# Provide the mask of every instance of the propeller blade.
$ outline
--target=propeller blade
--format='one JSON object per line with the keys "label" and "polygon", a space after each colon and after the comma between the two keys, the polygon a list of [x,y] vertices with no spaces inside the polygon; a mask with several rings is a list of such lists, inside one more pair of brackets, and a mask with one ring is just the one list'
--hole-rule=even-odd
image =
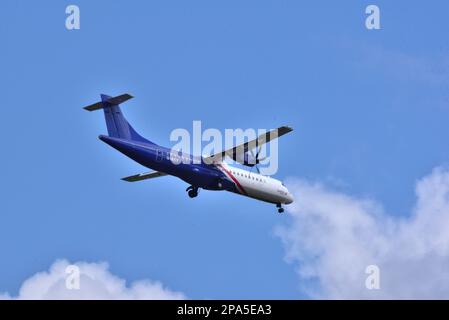
{"label": "propeller blade", "polygon": [[253,157],[254,157],[253,149],[250,149],[250,152]]}

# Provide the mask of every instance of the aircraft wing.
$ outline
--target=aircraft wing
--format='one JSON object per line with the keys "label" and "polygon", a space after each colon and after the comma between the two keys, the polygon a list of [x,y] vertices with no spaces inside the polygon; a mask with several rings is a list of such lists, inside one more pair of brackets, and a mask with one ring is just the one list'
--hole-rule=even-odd
{"label": "aircraft wing", "polygon": [[153,171],[151,172],[139,174],[134,175],[122,178],[122,180],[129,182],[135,182],[144,180],[149,179],[155,178],[168,175],[166,173],[155,171]]}
{"label": "aircraft wing", "polygon": [[221,163],[226,156],[231,158],[235,161],[246,165],[245,160],[244,154],[250,150],[263,145],[294,130],[288,126],[283,126],[260,135],[255,139],[244,143],[237,146],[220,152],[203,159],[207,164],[216,163]]}

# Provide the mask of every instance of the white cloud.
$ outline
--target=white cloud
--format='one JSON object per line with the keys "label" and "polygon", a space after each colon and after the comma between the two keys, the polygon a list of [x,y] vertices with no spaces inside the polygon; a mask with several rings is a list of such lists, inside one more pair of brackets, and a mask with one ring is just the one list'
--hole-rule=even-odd
{"label": "white cloud", "polygon": [[[294,179],[290,181],[289,188],[295,196],[295,201],[290,207],[292,224],[278,227],[275,232],[282,240],[286,249],[286,259],[295,265],[299,278],[300,289],[310,297],[329,298],[387,298],[424,298],[449,299],[449,171],[442,168],[435,168],[431,174],[418,181],[416,187],[416,204],[409,217],[403,218],[396,217],[384,213],[381,205],[369,199],[360,199],[331,190],[320,184]],[[366,267],[372,263],[380,267],[380,290],[369,290],[365,288]]]}
{"label": "white cloud", "polygon": [[80,283],[79,290],[75,289],[67,289],[66,284],[67,275],[66,268],[71,264],[66,260],[57,260],[50,268],[49,272],[40,272],[25,280],[20,289],[17,297],[11,297],[8,293],[0,294],[0,299],[31,299],[33,300],[48,299],[147,299],[151,300],[162,299],[173,300],[186,298],[181,292],[175,292],[163,287],[161,283],[148,280],[143,280],[137,281],[128,286],[126,285],[126,281],[112,274],[108,269],[108,263],[95,263],[79,262],[72,264],[79,267],[80,273]]}

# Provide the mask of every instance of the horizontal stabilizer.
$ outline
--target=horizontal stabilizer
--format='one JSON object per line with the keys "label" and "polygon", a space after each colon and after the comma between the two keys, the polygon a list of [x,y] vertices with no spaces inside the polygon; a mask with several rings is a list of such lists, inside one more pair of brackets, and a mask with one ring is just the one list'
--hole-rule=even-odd
{"label": "horizontal stabilizer", "polygon": [[155,171],[152,172],[144,173],[122,178],[122,180],[129,182],[135,182],[144,180],[149,179],[155,178],[168,175],[166,173]]}
{"label": "horizontal stabilizer", "polygon": [[123,94],[115,97],[108,97],[103,100],[103,101],[84,107],[85,110],[89,111],[93,111],[104,108],[110,106],[118,105],[134,97],[128,94]]}

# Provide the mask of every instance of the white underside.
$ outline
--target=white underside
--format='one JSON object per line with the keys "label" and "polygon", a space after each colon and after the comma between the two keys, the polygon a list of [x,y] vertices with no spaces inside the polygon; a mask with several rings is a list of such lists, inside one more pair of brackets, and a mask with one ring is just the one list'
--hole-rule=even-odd
{"label": "white underside", "polygon": [[259,200],[277,204],[288,204],[293,202],[293,198],[287,188],[283,185],[281,181],[249,171],[238,168],[232,167],[222,162],[223,171],[229,179],[230,179],[235,183],[237,188],[241,194]]}

